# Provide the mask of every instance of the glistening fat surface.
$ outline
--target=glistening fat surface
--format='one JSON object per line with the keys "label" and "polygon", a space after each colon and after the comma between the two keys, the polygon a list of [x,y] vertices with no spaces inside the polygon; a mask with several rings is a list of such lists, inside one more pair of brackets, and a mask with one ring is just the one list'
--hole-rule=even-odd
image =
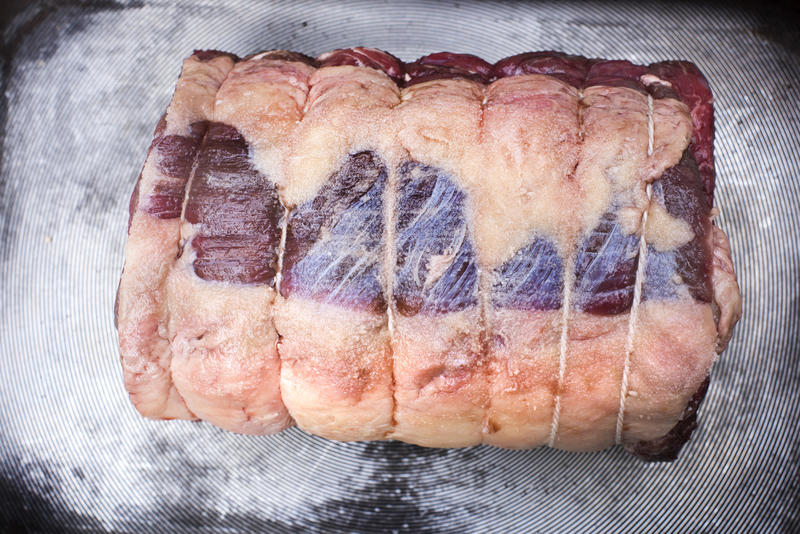
{"label": "glistening fat surface", "polygon": [[[3,507],[7,524],[36,524],[62,532],[71,525],[130,531],[160,522],[166,531],[200,532],[226,526],[274,531],[376,530],[383,517],[398,531],[620,530],[625,528],[790,531],[797,528],[798,320],[797,316],[798,156],[790,149],[797,136],[798,58],[751,13],[721,8],[620,3],[605,7],[582,4],[543,8],[491,3],[393,6],[353,3],[344,7],[288,3],[256,8],[220,4],[179,7],[143,2],[124,10],[82,10],[79,5],[52,10],[24,39],[11,64],[2,173],[2,335],[2,416],[4,498],[25,506]],[[162,426],[139,419],[120,391],[110,306],[121,263],[127,197],[156,118],[169,98],[177,60],[199,45],[245,52],[276,46],[313,53],[363,43],[390,50],[408,61],[435,48],[471,52],[492,60],[524,50],[554,48],[593,56],[630,58],[644,63],[674,56],[694,60],[712,81],[717,109],[718,203],[725,208],[718,222],[731,236],[748,310],[730,349],[717,366],[700,427],[684,459],[676,465],[643,467],[615,452],[583,457],[550,451],[515,452],[480,449],[434,453],[403,445],[335,445],[291,431],[278,438],[243,438],[184,423]],[[749,69],[741,69],[741,57],[748,57]]]}

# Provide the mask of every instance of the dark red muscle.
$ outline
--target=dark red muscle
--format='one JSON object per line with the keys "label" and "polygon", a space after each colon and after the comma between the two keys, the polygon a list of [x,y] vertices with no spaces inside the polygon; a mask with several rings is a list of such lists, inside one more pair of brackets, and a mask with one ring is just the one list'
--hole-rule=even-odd
{"label": "dark red muscle", "polygon": [[[394,245],[396,251],[393,292],[394,300],[399,312],[407,316],[422,314],[434,315],[459,311],[478,304],[478,266],[466,216],[466,195],[446,171],[414,161],[405,161],[397,170],[398,177],[397,202],[398,216],[396,220]],[[447,257],[444,268],[431,270],[434,257]]]}
{"label": "dark red muscle", "polygon": [[601,315],[614,315],[628,311],[632,305],[638,260],[639,239],[635,234],[625,235],[617,223],[615,214],[609,212],[604,215],[598,224],[584,241],[576,257],[574,271],[575,279],[573,293],[573,302],[576,308],[586,312]]}
{"label": "dark red muscle", "polygon": [[321,67],[345,65],[362,66],[368,67],[383,71],[397,83],[401,83],[404,73],[404,66],[402,61],[387,52],[375,49],[357,47],[359,48],[340,49],[334,50],[318,57]]}
{"label": "dark red muscle", "polygon": [[446,52],[441,52],[421,57],[415,62],[406,65],[406,71],[408,78],[406,85],[408,86],[436,79],[443,79],[460,77],[470,79],[484,83],[488,83],[491,78],[492,65],[476,56],[467,54],[458,54]]}
{"label": "dark red muscle", "polygon": [[558,52],[548,51],[525,53],[505,58],[495,63],[492,72],[493,77],[498,78],[527,74],[541,74],[553,76],[575,87],[581,87],[585,80],[589,69],[595,61],[581,56],[570,55]]}
{"label": "dark red muscle", "polygon": [[520,249],[508,260],[492,272],[491,303],[498,308],[529,310],[556,310],[561,307],[563,290],[563,262],[551,240],[543,237],[538,237]]}
{"label": "dark red muscle", "polygon": [[642,299],[669,298],[676,296],[681,285],[685,285],[692,297],[701,302],[710,302],[712,297],[711,276],[713,265],[713,254],[710,241],[711,226],[710,217],[710,207],[699,172],[690,151],[686,150],[679,164],[666,170],[660,179],[654,182],[652,188],[652,199],[663,206],[669,214],[688,223],[694,234],[694,239],[672,251],[659,252],[652,246],[648,247],[646,268]]}
{"label": "dark red muscle", "polygon": [[[195,161],[197,152],[207,128],[207,121],[196,122],[190,125],[188,135],[163,135],[166,125],[163,117],[156,129],[156,136],[151,145],[151,153],[155,158],[157,170],[165,177],[156,182],[152,191],[144,202],[143,208],[149,215],[161,219],[172,219],[180,217],[185,193],[185,187]],[[135,193],[138,199],[138,182]]]}
{"label": "dark red muscle", "polygon": [[228,56],[235,62],[239,60],[238,56],[232,53],[215,50],[211,49],[207,50],[201,50],[195,49],[192,55],[201,61],[206,62],[220,56]]}
{"label": "dark red muscle", "polygon": [[588,70],[583,86],[585,87],[601,85],[604,86],[627,87],[645,93],[646,91],[645,87],[640,80],[640,77],[648,71],[645,67],[623,60],[612,60],[610,61],[598,61],[593,63]]}
{"label": "dark red muscle", "polygon": [[682,61],[668,61],[650,65],[649,69],[652,73],[669,82],[682,101],[690,108],[693,124],[693,134],[690,149],[698,167],[709,203],[713,201],[715,174],[713,152],[714,130],[713,97],[707,81],[694,63]]}
{"label": "dark red muscle", "polygon": [[197,165],[187,198],[185,216],[187,222],[198,225],[196,234],[190,242],[197,256],[193,263],[196,274],[202,279],[246,283],[273,283],[277,267],[278,251],[281,230],[279,225],[284,210],[278,198],[275,185],[255,169],[250,160],[248,146],[241,134],[233,127],[219,123],[211,123],[198,158]]}

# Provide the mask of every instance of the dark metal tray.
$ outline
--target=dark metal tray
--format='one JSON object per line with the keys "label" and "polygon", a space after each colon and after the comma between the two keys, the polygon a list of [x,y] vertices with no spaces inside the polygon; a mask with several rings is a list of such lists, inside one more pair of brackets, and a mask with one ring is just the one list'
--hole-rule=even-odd
{"label": "dark metal tray", "polygon": [[[13,17],[5,24],[2,169],[0,188],[0,531],[227,532],[578,532],[585,531],[796,532],[800,530],[800,126],[800,59],[796,26],[753,9],[684,3],[639,2],[540,4],[509,2],[196,2],[86,1],[10,2]],[[273,437],[245,437],[190,422],[152,422],[137,415],[123,388],[111,308],[123,258],[128,198],[143,161],[154,125],[168,101],[183,59],[194,48],[217,48],[243,54],[269,48],[287,48],[313,55],[329,49],[362,44],[383,48],[407,60],[428,52],[444,50],[473,53],[492,61],[522,51],[548,49],[641,62],[683,57],[696,62],[711,80],[717,109],[718,223],[730,234],[745,301],[745,314],[730,347],[715,364],[710,392],[700,414],[700,428],[675,464],[645,464],[617,449],[589,455],[550,450],[512,451],[482,447],[435,451],[397,443],[342,444],[313,437],[295,429]]]}

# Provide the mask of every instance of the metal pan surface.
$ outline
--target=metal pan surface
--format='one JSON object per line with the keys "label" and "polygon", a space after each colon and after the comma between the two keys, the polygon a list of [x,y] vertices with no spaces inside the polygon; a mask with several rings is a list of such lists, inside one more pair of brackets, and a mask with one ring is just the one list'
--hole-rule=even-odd
{"label": "metal pan surface", "polygon": [[[0,532],[413,532],[800,532],[800,51],[797,31],[752,9],[690,3],[627,2],[546,4],[514,2],[189,2],[101,0],[21,3],[3,30],[2,165],[0,172]],[[152,129],[168,101],[183,58],[195,48],[216,48],[243,54],[271,48],[293,49],[310,55],[357,44],[383,48],[407,60],[439,50],[478,54],[490,61],[523,51],[547,49],[646,63],[675,57],[695,61],[711,81],[716,103],[719,225],[730,235],[746,309],[731,345],[714,366],[710,391],[700,413],[700,427],[674,464],[646,464],[618,449],[585,455],[544,449],[516,452],[482,447],[439,451],[395,443],[336,443],[293,429],[273,437],[244,437],[192,422],[152,422],[137,415],[123,388],[112,309],[123,258],[128,199],[149,145]]]}

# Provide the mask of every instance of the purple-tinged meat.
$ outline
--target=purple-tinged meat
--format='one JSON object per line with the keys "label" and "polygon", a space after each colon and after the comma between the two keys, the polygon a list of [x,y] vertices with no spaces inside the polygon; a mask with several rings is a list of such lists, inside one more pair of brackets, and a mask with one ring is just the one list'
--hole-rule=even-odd
{"label": "purple-tinged meat", "polygon": [[186,182],[172,181],[168,181],[164,180],[154,185],[151,193],[148,197],[145,207],[145,211],[150,215],[159,219],[174,219],[180,216],[182,208],[185,191]]}
{"label": "purple-tinged meat", "polygon": [[383,199],[387,174],[385,165],[374,152],[361,152],[349,156],[344,164],[321,189],[315,198],[295,208],[289,217],[283,265],[283,276],[280,289],[283,296],[295,295],[333,304],[337,304],[360,310],[385,311],[386,302],[380,280],[380,256],[384,244]]}
{"label": "purple-tinged meat", "polygon": [[472,196],[476,243],[482,263],[482,289],[488,374],[488,401],[483,428],[483,442],[502,447],[525,448],[550,444],[559,376],[564,324],[564,284],[572,276],[565,276],[565,258],[580,224],[575,216],[583,196],[582,184],[569,175],[579,161],[581,137],[581,108],[579,91],[556,77],[539,75],[512,75],[495,81],[486,88],[481,123],[481,150],[485,159],[476,178],[479,188]]}
{"label": "purple-tinged meat", "polygon": [[581,87],[594,60],[579,56],[550,51],[525,53],[505,58],[494,64],[492,71],[492,77],[499,78],[527,74],[540,74],[553,76],[575,87]]}
{"label": "purple-tinged meat", "polygon": [[399,169],[400,178],[397,204],[398,214],[395,236],[396,257],[394,297],[398,310],[405,315],[440,314],[458,311],[477,304],[477,267],[464,211],[465,195],[447,174],[441,170],[415,162],[405,162]]}
{"label": "purple-tinged meat", "polygon": [[582,87],[599,86],[627,87],[645,93],[645,88],[639,78],[648,71],[645,67],[623,60],[613,60],[609,61],[598,61],[592,64],[588,71],[584,83]]}
{"label": "purple-tinged meat", "polygon": [[319,68],[319,62],[314,58],[297,52],[282,50],[269,50],[247,55],[240,62],[246,62],[258,57],[259,60],[273,60],[285,62],[295,62],[302,63],[314,68]]}
{"label": "purple-tinged meat", "polygon": [[[164,178],[155,184],[143,207],[146,212],[152,216],[161,219],[174,219],[180,217],[184,200],[186,184],[196,157],[198,149],[208,126],[207,121],[200,121],[189,125],[189,135],[163,135],[164,128],[162,124],[156,131],[156,137],[151,145],[151,149],[156,155],[156,167]],[[134,194],[138,196],[138,183]],[[134,201],[132,197],[132,206]]]}
{"label": "purple-tinged meat", "polygon": [[464,77],[452,75],[425,83],[413,84],[402,90],[402,103],[394,108],[389,126],[402,161],[393,167],[394,210],[392,217],[394,264],[389,274],[393,290],[391,306],[394,406],[392,438],[428,446],[469,446],[481,443],[488,396],[488,370],[482,306],[478,305],[478,280],[477,229],[472,225],[476,176],[462,164],[471,156],[479,155],[484,84]]}
{"label": "purple-tinged meat", "polygon": [[441,52],[421,57],[415,62],[406,64],[407,86],[438,79],[461,78],[469,79],[483,83],[488,83],[491,77],[492,65],[476,56],[467,54],[458,54],[446,52]]}
{"label": "purple-tinged meat", "polygon": [[386,309],[388,302],[383,290],[389,285],[382,275],[386,266],[385,197],[389,171],[383,157],[388,157],[379,135],[389,124],[388,115],[400,102],[400,89],[380,64],[365,63],[370,58],[388,63],[383,66],[397,77],[399,63],[383,52],[366,49],[340,51],[338,64],[335,52],[319,58],[322,65],[309,79],[310,87],[302,119],[298,121],[292,135],[281,195],[290,210],[282,265],[281,298],[276,299],[275,324],[281,335],[278,347],[281,357],[281,396],[299,428],[333,439],[384,439],[392,426],[392,361]]}
{"label": "purple-tinged meat", "polygon": [[227,52],[217,50],[209,49],[195,49],[192,55],[196,58],[203,62],[207,62],[218,57],[223,56],[229,57],[233,62],[239,61],[239,57],[235,54]]}
{"label": "purple-tinged meat", "polygon": [[[648,93],[656,100],[670,98],[681,102],[681,97],[675,90],[675,89],[666,83],[648,83],[646,87]],[[650,79],[651,73],[647,73],[642,78],[642,82],[650,82],[655,80]]]}
{"label": "purple-tinged meat", "polygon": [[200,154],[186,203],[185,220],[199,227],[191,241],[196,257],[193,264],[196,273],[201,279],[227,282],[273,284],[276,271],[280,238],[280,221],[284,210],[278,199],[275,186],[252,166],[248,145],[240,133],[233,127],[219,123],[211,123]]}
{"label": "purple-tinged meat", "polygon": [[493,272],[493,280],[491,298],[492,305],[499,308],[526,310],[555,310],[561,308],[561,298],[563,291],[563,263],[552,241],[540,237],[518,251],[507,261]]}
{"label": "purple-tinged meat", "polygon": [[170,135],[160,136],[153,142],[153,146],[158,152],[157,167],[164,175],[185,181],[189,175],[196,156],[197,150],[208,127],[207,121],[201,121],[190,124],[189,135]]}
{"label": "purple-tinged meat", "polygon": [[167,278],[166,291],[170,313],[168,329],[173,353],[171,368],[174,384],[191,411],[199,417],[231,432],[266,434],[277,432],[293,424],[280,389],[281,360],[277,350],[278,335],[273,322],[276,276],[285,207],[278,201],[276,182],[284,176],[280,160],[285,153],[286,140],[302,115],[308,92],[308,79],[314,70],[300,56],[279,51],[262,52],[236,63],[220,87],[212,104],[213,118],[191,179],[181,227],[183,250]]}
{"label": "purple-tinged meat", "polygon": [[632,304],[638,259],[639,238],[632,234],[626,236],[616,221],[614,213],[606,213],[598,224],[584,241],[578,253],[575,263],[575,281],[573,293],[573,301],[579,310],[600,315],[615,315],[629,310]]}
{"label": "purple-tinged meat", "polygon": [[398,84],[402,81],[404,73],[404,67],[403,62],[394,56],[384,51],[371,48],[356,47],[347,49],[338,49],[321,55],[317,58],[321,67],[345,65],[361,66],[373,68],[384,72]]}

